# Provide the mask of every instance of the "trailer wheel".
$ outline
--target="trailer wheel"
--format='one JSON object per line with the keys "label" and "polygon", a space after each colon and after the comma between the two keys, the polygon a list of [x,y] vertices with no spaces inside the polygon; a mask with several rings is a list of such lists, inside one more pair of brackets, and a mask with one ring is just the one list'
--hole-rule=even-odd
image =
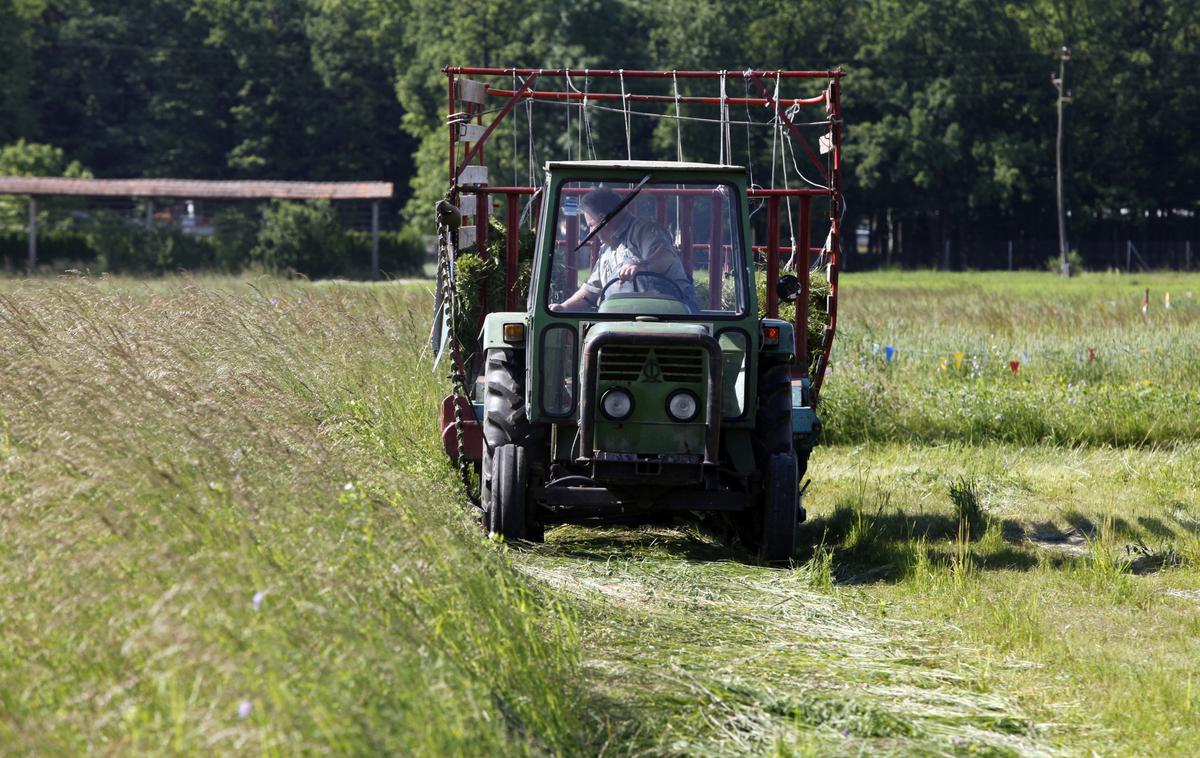
{"label": "trailer wheel", "polygon": [[759,557],[763,562],[776,563],[789,560],[794,552],[798,518],[799,497],[797,461],[795,453],[783,453],[770,456],[765,474],[762,501],[762,529],[759,547]]}
{"label": "trailer wheel", "polygon": [[792,452],[791,399],[791,376],[789,363],[774,363],[763,368],[759,373],[758,406],[754,438],[756,445],[760,466],[764,466],[771,455]]}
{"label": "trailer wheel", "polygon": [[510,444],[498,447],[492,454],[492,482],[489,492],[489,497],[484,506],[485,523],[489,533],[501,535],[507,540],[527,539],[527,504],[526,499],[528,466],[523,448],[517,445]]}

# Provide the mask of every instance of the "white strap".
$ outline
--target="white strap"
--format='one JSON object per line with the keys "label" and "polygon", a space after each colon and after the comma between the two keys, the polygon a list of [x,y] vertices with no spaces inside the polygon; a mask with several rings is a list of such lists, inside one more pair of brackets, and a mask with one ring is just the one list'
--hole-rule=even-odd
{"label": "white strap", "polygon": [[682,146],[681,130],[680,97],[677,82],[676,72],[673,69],[672,74],[673,88],[675,104],[675,114],[677,134],[677,159],[680,163],[684,161]]}
{"label": "white strap", "polygon": [[623,69],[619,69],[622,103],[622,108],[625,125],[625,132],[627,147],[627,159],[632,160],[631,149],[631,138],[630,117],[623,73]]}

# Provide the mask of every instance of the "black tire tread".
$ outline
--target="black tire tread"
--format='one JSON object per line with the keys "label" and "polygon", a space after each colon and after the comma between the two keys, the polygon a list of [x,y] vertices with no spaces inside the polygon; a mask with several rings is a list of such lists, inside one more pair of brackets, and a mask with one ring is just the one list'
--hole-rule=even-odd
{"label": "black tire tread", "polygon": [[758,408],[756,419],[755,439],[760,465],[765,465],[769,456],[792,451],[791,402],[791,379],[790,364],[783,362],[765,365],[759,373],[758,398]]}

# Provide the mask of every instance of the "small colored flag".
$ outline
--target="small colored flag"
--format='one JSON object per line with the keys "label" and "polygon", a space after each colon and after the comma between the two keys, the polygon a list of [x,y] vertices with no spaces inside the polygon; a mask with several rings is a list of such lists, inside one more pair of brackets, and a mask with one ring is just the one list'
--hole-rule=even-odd
{"label": "small colored flag", "polygon": [[1009,360],[1009,367],[1012,373],[1012,374],[1016,375],[1018,371],[1020,365],[1020,361],[1016,360]]}
{"label": "small colored flag", "polygon": [[955,369],[961,369],[963,364],[964,356],[964,352],[956,352],[954,355]]}
{"label": "small colored flag", "polygon": [[889,345],[884,348],[885,362],[886,364],[890,364],[894,357],[895,353],[895,348]]}

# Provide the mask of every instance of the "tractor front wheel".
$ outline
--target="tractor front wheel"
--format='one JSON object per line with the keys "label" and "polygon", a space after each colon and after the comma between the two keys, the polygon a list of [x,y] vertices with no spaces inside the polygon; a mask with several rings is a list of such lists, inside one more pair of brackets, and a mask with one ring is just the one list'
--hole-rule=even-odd
{"label": "tractor front wheel", "polygon": [[793,556],[798,521],[799,497],[797,460],[794,453],[779,453],[769,457],[764,479],[764,487],[762,495],[762,529],[759,547],[759,558],[768,564],[788,561]]}
{"label": "tractor front wheel", "polygon": [[513,443],[497,447],[491,454],[491,480],[484,505],[484,520],[489,533],[501,535],[507,540],[526,539],[528,535],[527,502],[526,494],[527,490],[528,466],[524,448]]}

